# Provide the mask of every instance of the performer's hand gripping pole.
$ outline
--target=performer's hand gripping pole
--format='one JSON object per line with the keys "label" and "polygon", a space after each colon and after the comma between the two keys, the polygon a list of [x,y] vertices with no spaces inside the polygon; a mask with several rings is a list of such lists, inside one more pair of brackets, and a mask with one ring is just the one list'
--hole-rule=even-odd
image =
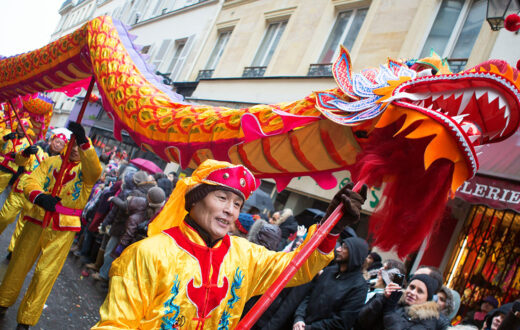
{"label": "performer's hand gripping pole", "polygon": [[[237,329],[250,329],[267,309],[286,285],[312,253],[321,243],[337,223],[343,217],[343,203],[340,203],[332,213],[317,230],[307,243],[293,259],[267,291],[265,292],[249,312],[240,322],[237,327]],[[355,191],[359,191],[363,185],[361,182],[358,182],[353,189]]]}
{"label": "performer's hand gripping pole", "polygon": [[[61,188],[61,184],[64,174],[64,172],[67,167],[69,161],[69,157],[73,146],[75,142],[75,136],[71,135],[69,142],[69,146],[66,150],[65,154],[62,159],[62,163],[57,177],[52,190],[51,195],[55,197],[59,195]],[[91,80],[89,85],[83,102],[76,121],[77,123],[81,123],[86,107],[94,86],[95,82],[94,76],[92,76]],[[51,219],[51,211],[46,211],[44,216],[43,227],[45,228],[49,223]]]}

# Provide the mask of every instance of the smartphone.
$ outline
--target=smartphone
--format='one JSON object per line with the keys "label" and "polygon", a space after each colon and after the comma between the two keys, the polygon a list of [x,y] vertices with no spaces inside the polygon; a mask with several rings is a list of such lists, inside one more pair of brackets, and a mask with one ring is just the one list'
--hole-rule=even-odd
{"label": "smartphone", "polygon": [[405,275],[401,274],[394,274],[392,282],[393,282],[397,284],[402,287],[404,282]]}

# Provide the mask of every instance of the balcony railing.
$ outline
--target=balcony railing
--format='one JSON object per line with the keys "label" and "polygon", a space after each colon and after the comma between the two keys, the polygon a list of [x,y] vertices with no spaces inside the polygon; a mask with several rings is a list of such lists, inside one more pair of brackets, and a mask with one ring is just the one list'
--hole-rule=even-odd
{"label": "balcony railing", "polygon": [[197,75],[197,80],[204,79],[210,79],[212,76],[214,71],[213,69],[209,70],[209,69],[207,70],[199,70],[198,77]]}
{"label": "balcony railing", "polygon": [[265,66],[262,66],[258,67],[245,67],[243,72],[242,77],[263,77],[265,73],[267,67]]}
{"label": "balcony railing", "polygon": [[448,63],[452,72],[455,73],[457,73],[463,70],[464,70],[465,67],[467,63],[468,58],[450,58],[452,59],[448,59]]}
{"label": "balcony railing", "polygon": [[332,64],[330,63],[326,63],[324,64],[310,64],[309,69],[307,76],[327,77],[331,77],[332,75]]}

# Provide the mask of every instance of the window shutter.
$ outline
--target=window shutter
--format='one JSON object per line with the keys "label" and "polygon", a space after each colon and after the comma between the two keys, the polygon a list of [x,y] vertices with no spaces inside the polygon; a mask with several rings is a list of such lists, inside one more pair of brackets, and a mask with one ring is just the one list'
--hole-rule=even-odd
{"label": "window shutter", "polygon": [[195,38],[195,35],[191,35],[193,36],[188,37],[187,41],[186,41],[183,49],[179,57],[175,62],[175,64],[171,62],[170,66],[172,69],[170,76],[170,78],[174,81],[177,79],[181,71],[187,56],[189,53],[192,45]]}

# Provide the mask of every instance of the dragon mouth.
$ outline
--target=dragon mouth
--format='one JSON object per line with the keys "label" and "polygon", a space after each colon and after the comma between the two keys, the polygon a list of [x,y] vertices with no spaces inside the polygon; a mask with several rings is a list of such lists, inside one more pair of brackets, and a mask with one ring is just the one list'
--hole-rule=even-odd
{"label": "dragon mouth", "polygon": [[391,98],[394,104],[420,112],[443,125],[450,133],[459,146],[459,150],[463,150],[467,160],[471,165],[473,174],[477,172],[478,162],[475,147],[485,144],[501,141],[514,134],[520,123],[520,79],[518,71],[501,61],[493,61],[493,63],[486,62],[474,68],[456,75],[421,75],[417,78],[404,82],[395,89]]}

